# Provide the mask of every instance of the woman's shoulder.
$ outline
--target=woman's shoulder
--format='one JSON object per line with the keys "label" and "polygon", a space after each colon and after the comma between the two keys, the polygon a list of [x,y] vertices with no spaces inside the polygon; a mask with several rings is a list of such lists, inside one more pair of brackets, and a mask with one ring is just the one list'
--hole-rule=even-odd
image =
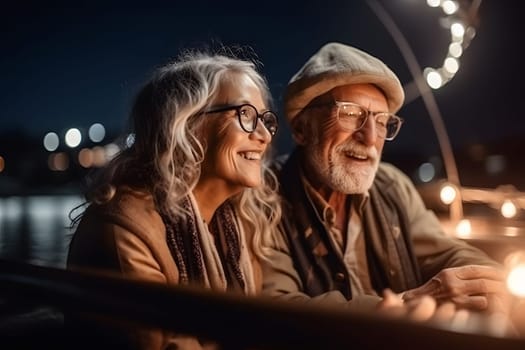
{"label": "woman's shoulder", "polygon": [[153,197],[148,191],[133,189],[129,187],[118,187],[113,197],[108,202],[101,204],[92,203],[86,211],[85,215],[95,217],[102,222],[109,222],[117,224],[126,228],[131,231],[143,231],[153,229],[165,229],[160,215],[156,207]]}

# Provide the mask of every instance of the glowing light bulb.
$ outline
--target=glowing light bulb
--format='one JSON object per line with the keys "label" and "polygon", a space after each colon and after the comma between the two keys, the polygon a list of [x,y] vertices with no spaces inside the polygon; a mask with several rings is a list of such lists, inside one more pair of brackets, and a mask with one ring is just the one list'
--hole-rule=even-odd
{"label": "glowing light bulb", "polygon": [[468,238],[471,236],[471,232],[472,230],[470,220],[466,219],[464,219],[460,221],[456,227],[456,235],[461,238]]}
{"label": "glowing light bulb", "polygon": [[507,280],[507,286],[510,292],[516,296],[521,297],[525,297],[525,264],[521,264],[511,269],[508,275]]}
{"label": "glowing light bulb", "polygon": [[455,190],[454,186],[450,185],[447,184],[441,188],[440,194],[440,198],[443,203],[448,205],[452,203],[455,199],[457,195],[456,188]]}
{"label": "glowing light bulb", "polygon": [[510,218],[514,217],[517,213],[517,209],[515,205],[512,201],[508,200],[505,200],[502,205],[500,209],[502,216],[504,216],[506,218]]}

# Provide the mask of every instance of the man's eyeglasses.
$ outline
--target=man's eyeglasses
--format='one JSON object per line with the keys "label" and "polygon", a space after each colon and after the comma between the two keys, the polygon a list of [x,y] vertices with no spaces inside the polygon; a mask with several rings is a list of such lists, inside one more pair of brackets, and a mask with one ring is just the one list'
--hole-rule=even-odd
{"label": "man's eyeglasses", "polygon": [[337,112],[337,116],[340,126],[349,131],[356,131],[361,129],[365,124],[370,114],[374,118],[377,135],[389,141],[394,139],[397,135],[403,123],[403,119],[392,113],[386,112],[373,112],[362,106],[351,102],[333,101],[338,108]]}
{"label": "man's eyeglasses", "polygon": [[207,114],[223,112],[231,110],[235,110],[238,118],[239,123],[241,127],[244,131],[248,133],[252,133],[256,129],[259,118],[265,127],[273,137],[276,133],[278,129],[278,120],[277,116],[274,112],[270,111],[266,111],[261,114],[259,114],[257,110],[253,105],[249,104],[241,104],[243,105],[221,107],[216,109],[212,109],[203,113]]}

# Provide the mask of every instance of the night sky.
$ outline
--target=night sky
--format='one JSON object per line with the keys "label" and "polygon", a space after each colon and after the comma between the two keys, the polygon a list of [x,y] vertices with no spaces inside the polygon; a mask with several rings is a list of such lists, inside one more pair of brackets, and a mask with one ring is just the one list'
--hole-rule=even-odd
{"label": "night sky", "polygon": [[[391,36],[365,1],[276,1],[233,3],[222,1],[156,1],[140,2],[128,1],[20,2],[3,6],[0,23],[1,33],[0,130],[26,133],[40,139],[50,130],[62,134],[70,127],[88,128],[94,122],[104,123],[110,133],[116,133],[124,127],[133,97],[154,68],[169,61],[184,47],[199,47],[216,43],[250,45],[259,56],[273,92],[278,112],[282,110],[281,106],[283,89],[289,79],[320,46],[329,41],[339,41],[354,45],[383,59],[397,74],[404,85],[413,81],[409,69]],[[522,86],[525,76],[523,64],[518,45],[522,44],[520,14],[510,1],[484,0],[480,5],[478,33],[462,56],[460,70],[447,86],[433,92],[454,147],[460,149],[473,144],[524,146],[525,120],[522,104]],[[446,54],[450,33],[439,24],[444,14],[440,8],[429,8],[424,0],[379,0],[406,37],[421,67],[440,66]],[[399,113],[406,121],[398,138],[387,146],[387,153],[421,153],[429,156],[439,152],[438,143],[428,114],[420,97],[403,107]],[[283,117],[282,127],[277,140],[278,149],[285,151],[292,145]]]}

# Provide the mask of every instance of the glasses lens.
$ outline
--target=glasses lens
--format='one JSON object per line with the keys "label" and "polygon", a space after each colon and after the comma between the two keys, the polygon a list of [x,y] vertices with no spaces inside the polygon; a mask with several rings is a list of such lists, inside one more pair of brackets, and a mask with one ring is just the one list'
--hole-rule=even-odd
{"label": "glasses lens", "polygon": [[361,107],[357,105],[353,104],[340,104],[339,107],[338,118],[341,126],[347,129],[352,131],[361,128],[366,120],[367,112]]}
{"label": "glasses lens", "polygon": [[255,108],[253,106],[249,105],[244,105],[240,107],[238,111],[239,115],[239,121],[243,129],[248,132],[253,132],[255,129],[257,117],[257,112]]}
{"label": "glasses lens", "polygon": [[267,111],[261,115],[261,120],[263,123],[265,127],[270,133],[273,137],[275,135],[278,129],[278,123],[277,116],[272,112],[271,111]]}
{"label": "glasses lens", "polygon": [[389,113],[379,113],[375,115],[376,123],[376,129],[379,135],[384,138],[388,140],[393,139],[396,135],[399,129],[401,123],[399,118]]}

